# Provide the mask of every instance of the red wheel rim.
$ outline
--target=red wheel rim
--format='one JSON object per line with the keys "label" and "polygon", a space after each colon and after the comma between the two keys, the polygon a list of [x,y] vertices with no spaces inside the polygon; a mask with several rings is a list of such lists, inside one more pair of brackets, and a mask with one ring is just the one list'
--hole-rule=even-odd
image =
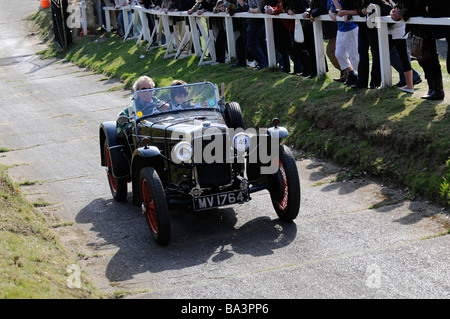
{"label": "red wheel rim", "polygon": [[279,202],[275,202],[280,210],[285,210],[287,206],[288,200],[288,188],[286,174],[282,163],[280,160],[279,164],[279,168],[282,175],[283,183],[283,197],[281,201]]}
{"label": "red wheel rim", "polygon": [[110,151],[109,147],[107,147],[106,152],[106,160],[107,172],[109,183],[113,192],[116,193],[117,191],[116,179],[114,177],[112,173],[112,166],[111,162]]}
{"label": "red wheel rim", "polygon": [[145,212],[151,228],[154,233],[157,234],[158,232],[157,213],[156,215],[155,205],[152,197],[151,192],[146,179],[145,178],[142,182],[142,191],[143,203],[145,210]]}

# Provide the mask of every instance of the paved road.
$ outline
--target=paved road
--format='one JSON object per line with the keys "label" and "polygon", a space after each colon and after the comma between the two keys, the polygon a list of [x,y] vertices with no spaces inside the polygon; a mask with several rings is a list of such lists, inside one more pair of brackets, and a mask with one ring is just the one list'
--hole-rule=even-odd
{"label": "paved road", "polygon": [[[0,163],[14,166],[7,171],[15,181],[39,181],[31,186],[21,186],[30,202],[44,202],[48,205],[41,208],[51,224],[60,225],[56,230],[68,250],[81,257],[79,263],[101,290],[107,293],[126,291],[133,293],[128,298],[450,298],[450,236],[437,236],[450,228],[450,221],[441,208],[421,201],[396,201],[405,197],[402,192],[379,183],[366,176],[347,181],[332,182],[333,178],[345,169],[324,161],[308,159],[298,161],[302,188],[301,212],[295,223],[286,224],[279,221],[271,206],[267,192],[256,193],[251,203],[208,212],[196,213],[173,210],[173,239],[168,247],[160,248],[152,240],[140,210],[127,203],[116,203],[111,199],[104,169],[99,165],[98,126],[101,121],[113,119],[129,100],[128,91],[108,91],[120,84],[62,61],[41,60],[34,54],[43,47],[36,38],[29,35],[23,18],[38,7],[38,1],[25,0],[19,11],[4,6],[6,21],[0,24],[0,108],[3,115],[0,119],[0,146],[12,150],[1,154]],[[369,209],[374,204],[381,204],[379,208]]]}

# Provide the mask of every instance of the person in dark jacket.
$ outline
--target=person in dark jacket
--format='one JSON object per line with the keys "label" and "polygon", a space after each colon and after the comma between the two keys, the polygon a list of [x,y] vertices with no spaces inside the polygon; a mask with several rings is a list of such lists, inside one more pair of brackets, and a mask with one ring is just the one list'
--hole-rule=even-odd
{"label": "person in dark jacket", "polygon": [[[376,88],[381,85],[381,80],[380,61],[378,39],[378,32],[376,28],[369,28],[366,22],[358,24],[359,28],[358,37],[358,51],[360,58],[357,70],[358,70],[358,77],[355,83],[351,87],[355,89],[364,88]],[[389,15],[390,7],[382,0],[345,0],[341,1],[343,11],[338,11],[338,16],[342,16],[356,13],[362,17],[368,17],[373,12],[367,12],[367,7],[372,3],[378,5],[381,10],[381,15]],[[372,55],[372,67],[370,71],[370,84],[369,81],[369,71],[370,67],[369,48]]]}
{"label": "person in dark jacket", "polygon": [[[429,58],[425,60],[417,60],[424,71],[428,86],[428,93],[421,98],[431,100],[443,100],[445,95],[443,88],[442,72],[437,51],[436,39],[441,37],[443,32],[445,32],[445,28],[426,25],[417,25],[407,24],[407,31],[420,35],[424,38],[424,42],[428,46],[429,54]],[[392,19],[398,21],[402,19],[407,22],[410,17],[422,16],[427,17],[439,17],[445,14],[449,15],[449,1],[417,0],[400,0],[396,8],[392,10],[391,15]]]}
{"label": "person in dark jacket", "polygon": [[[293,35],[295,24],[294,20],[288,19],[273,19],[273,28],[275,48],[279,57],[279,65],[282,71],[286,73],[290,73],[291,67],[291,58],[294,64],[294,74],[299,74],[303,67],[296,54],[294,54],[294,43],[295,43]],[[274,15],[278,15],[285,12],[283,0],[266,0],[265,10],[265,14]]]}
{"label": "person in dark jacket", "polygon": [[[308,20],[302,20],[301,23],[304,36],[304,43],[299,43],[295,42],[294,50],[303,66],[303,71],[301,75],[307,78],[313,78],[317,76],[317,65],[315,53],[314,35],[312,22]],[[309,11],[310,7],[310,0],[286,0],[285,7],[287,13],[291,15],[298,14],[302,14]]]}
{"label": "person in dark jacket", "polygon": [[[450,1],[428,0],[427,3],[427,8],[426,8],[428,12],[430,17],[436,18],[441,17],[450,17]],[[447,70],[448,74],[450,74],[450,54],[448,54],[448,51],[450,43],[450,26],[438,26],[433,29],[433,34],[436,39],[445,38],[447,42],[447,58],[446,62]]]}
{"label": "person in dark jacket", "polygon": [[[233,28],[237,31],[239,31],[239,35],[237,37],[235,41],[236,55],[236,63],[232,64],[231,67],[247,67],[247,61],[254,61],[247,49],[247,19],[243,18],[234,18],[233,21]],[[225,11],[232,16],[236,13],[244,12],[248,12],[249,8],[247,0],[237,0],[235,7],[229,6]]]}

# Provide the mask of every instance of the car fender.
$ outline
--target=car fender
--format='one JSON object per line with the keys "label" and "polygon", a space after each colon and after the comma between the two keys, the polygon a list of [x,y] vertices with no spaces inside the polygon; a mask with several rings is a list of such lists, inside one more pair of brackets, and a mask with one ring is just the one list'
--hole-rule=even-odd
{"label": "car fender", "polygon": [[112,173],[114,177],[119,178],[127,178],[130,174],[128,161],[124,153],[125,151],[125,145],[117,143],[117,130],[115,121],[107,121],[109,122],[104,122],[100,125],[99,136],[100,143],[101,165],[106,167],[106,160],[104,152],[104,146],[106,142],[109,147],[111,159]]}
{"label": "car fender", "polygon": [[289,132],[285,127],[277,126],[272,126],[274,127],[267,128],[265,132],[261,132],[257,137],[257,143],[249,143],[255,145],[254,147],[249,149],[247,163],[247,175],[250,181],[256,182],[262,175],[273,174],[271,173],[275,168],[276,160],[278,157],[278,151],[281,139],[289,136]]}
{"label": "car fender", "polygon": [[135,150],[132,156],[131,171],[132,186],[133,198],[133,203],[136,207],[141,205],[140,190],[139,180],[140,172],[144,167],[151,166],[155,168],[158,173],[160,177],[162,182],[164,183],[164,178],[162,178],[162,174],[164,169],[164,158],[161,154],[160,150],[155,146],[144,146],[146,147],[141,147]]}
{"label": "car fender", "polygon": [[288,131],[285,127],[277,126],[275,127],[271,127],[267,129],[267,130],[269,134],[272,138],[278,138],[280,139],[289,136],[289,132]]}
{"label": "car fender", "polygon": [[106,141],[110,147],[118,145],[117,144],[117,133],[116,122],[114,121],[109,121],[105,122],[102,122],[99,129],[99,142],[101,158],[101,164],[102,166],[106,166],[106,160],[104,152],[104,145]]}

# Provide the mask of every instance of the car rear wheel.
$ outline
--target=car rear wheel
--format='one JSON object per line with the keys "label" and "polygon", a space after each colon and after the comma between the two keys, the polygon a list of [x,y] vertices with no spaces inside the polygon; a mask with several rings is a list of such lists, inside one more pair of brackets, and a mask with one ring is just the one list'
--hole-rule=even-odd
{"label": "car rear wheel", "polygon": [[231,128],[235,129],[237,128],[241,128],[245,129],[245,126],[240,105],[236,102],[228,102],[230,103],[226,103],[225,107],[224,114],[225,121],[228,127]]}
{"label": "car rear wheel", "polygon": [[117,178],[113,175],[112,164],[111,156],[109,146],[105,141],[104,146],[104,153],[106,161],[106,170],[111,193],[113,197],[116,201],[126,201],[127,195],[127,182],[126,178]]}
{"label": "car rear wheel", "polygon": [[157,172],[151,167],[144,167],[140,173],[140,188],[142,203],[142,212],[145,214],[152,236],[157,243],[161,245],[165,245],[169,242],[171,233],[171,226],[168,205],[163,187]]}
{"label": "car rear wheel", "polygon": [[279,170],[270,177],[270,182],[271,186],[269,190],[273,206],[279,218],[285,221],[292,221],[297,217],[300,207],[300,184],[298,172],[294,158],[290,150],[285,145],[280,145],[279,156]]}

